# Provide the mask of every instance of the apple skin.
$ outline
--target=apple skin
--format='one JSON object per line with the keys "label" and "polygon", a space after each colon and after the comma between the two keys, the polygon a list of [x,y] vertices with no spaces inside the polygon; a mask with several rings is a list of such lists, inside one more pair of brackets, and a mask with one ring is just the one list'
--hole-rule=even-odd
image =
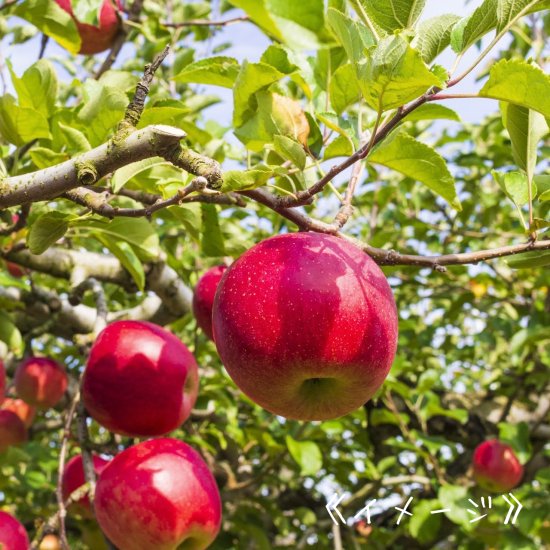
{"label": "apple skin", "polygon": [[[62,494],[65,502],[73,492],[85,483],[85,477],[82,458],[82,455],[76,455],[67,462],[64,469],[62,479]],[[86,495],[71,505],[72,509],[83,517],[93,517],[89,497]],[[92,456],[96,476],[98,476],[109,462],[108,460],[96,455]]]}
{"label": "apple skin", "polygon": [[6,268],[9,274],[13,277],[18,278],[22,278],[25,274],[25,272],[23,268],[16,264],[12,262],[8,261],[6,261]]}
{"label": "apple skin", "polygon": [[[79,51],[80,54],[88,55],[103,52],[111,47],[120,27],[121,23],[115,8],[115,2],[112,0],[104,0],[101,9],[99,17],[99,26],[96,26],[79,22],[74,16],[71,0],[55,0],[60,7],[72,16],[75,22],[81,38],[81,47]],[[116,1],[118,8],[121,11],[123,7],[119,0]]]}
{"label": "apple skin", "polygon": [[208,547],[218,534],[221,522],[221,500],[215,480],[199,453],[185,443],[175,439],[161,438],[140,443],[121,452],[104,469],[98,479],[95,495],[95,509],[98,523],[108,538],[121,550],[175,550],[181,546],[187,550],[200,550]]}
{"label": "apple skin", "polygon": [[0,511],[0,548],[4,548],[6,550],[28,550],[30,547],[30,543],[25,529],[19,521],[9,514],[3,511]]}
{"label": "apple skin", "polygon": [[0,405],[4,402],[5,398],[6,382],[6,377],[4,364],[2,360],[0,360]]}
{"label": "apple skin", "polygon": [[210,339],[213,340],[212,323],[212,312],[216,290],[221,279],[227,267],[223,265],[219,265],[211,268],[204,273],[200,278],[195,288],[193,299],[193,313],[196,320],[197,324]]}
{"label": "apple skin", "polygon": [[294,233],[275,236],[261,242],[249,250],[227,269],[218,288],[213,309],[213,331],[218,353],[231,378],[248,397],[272,413],[297,420],[325,420],[340,417],[360,407],[373,396],[387,376],[395,355],[398,330],[397,310],[391,289],[383,273],[371,258],[354,245],[337,237],[315,233]]}
{"label": "apple skin", "polygon": [[520,463],[515,454],[512,447],[497,440],[487,440],[476,447],[473,457],[473,472],[474,478],[480,487],[492,492],[508,492],[519,484],[523,476],[523,467]]}
{"label": "apple skin", "polygon": [[43,357],[30,357],[19,365],[16,371],[14,379],[17,394],[22,399],[29,404],[40,409],[46,409],[55,406],[62,398],[67,388],[68,382],[67,375],[63,366],[52,359]]}
{"label": "apple skin", "polygon": [[2,409],[11,411],[15,413],[22,421],[26,428],[29,428],[32,424],[34,420],[36,413],[36,408],[28,404],[24,401],[20,399],[6,398],[2,405]]}
{"label": "apple skin", "polygon": [[0,453],[5,452],[10,446],[23,444],[27,439],[27,431],[21,419],[14,413],[8,410],[0,410]]}
{"label": "apple skin", "polygon": [[181,425],[189,416],[198,394],[199,379],[198,368],[193,356],[184,344],[172,333],[152,323],[125,320],[112,323],[101,332],[91,350],[84,375],[82,389],[83,402],[90,415],[100,424],[112,432],[133,436],[156,436],[166,434]]}

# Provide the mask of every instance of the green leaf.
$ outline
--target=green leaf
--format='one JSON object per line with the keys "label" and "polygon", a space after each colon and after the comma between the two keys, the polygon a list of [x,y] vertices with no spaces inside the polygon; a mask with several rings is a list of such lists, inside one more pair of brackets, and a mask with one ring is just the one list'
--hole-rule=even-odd
{"label": "green leaf", "polygon": [[47,60],[41,59],[26,70],[20,79],[12,69],[11,63],[8,64],[13,84],[18,96],[18,102],[21,107],[29,108],[40,113],[46,118],[53,113],[57,96],[58,85],[57,76],[51,63]]}
{"label": "green leaf", "polygon": [[321,37],[324,26],[324,3],[317,0],[302,0],[298,3],[294,0],[231,0],[231,4],[244,10],[256,24],[260,26],[268,35],[272,36],[295,49],[316,49],[324,44]]}
{"label": "green leaf", "polygon": [[218,56],[197,61],[188,65],[179,73],[173,77],[174,80],[184,83],[196,83],[220,86],[228,88],[232,88],[238,75],[240,66],[238,61],[230,57]]}
{"label": "green leaf", "polygon": [[83,86],[85,100],[82,108],[78,114],[78,118],[85,126],[87,135],[92,145],[96,146],[104,143],[106,139],[112,135],[114,130],[123,117],[128,103],[128,99],[125,93],[121,90],[104,85],[92,79],[87,79]]}
{"label": "green leaf", "polygon": [[316,475],[322,467],[323,461],[321,451],[319,447],[315,442],[309,441],[298,441],[287,435],[285,439],[289,451],[292,457],[301,468],[301,475]]}
{"label": "green leaf", "polygon": [[439,508],[439,504],[438,500],[422,500],[414,507],[414,515],[411,517],[408,525],[411,536],[418,540],[419,544],[426,544],[433,541],[438,534],[441,524],[441,514],[432,514],[431,512]]}
{"label": "green leaf", "polygon": [[451,43],[455,52],[462,53],[486,34],[496,28],[498,34],[508,28],[520,17],[524,15],[541,9],[545,9],[545,2],[540,0],[485,0],[472,14],[464,18],[454,27],[451,37]]}
{"label": "green leaf", "polygon": [[303,171],[306,165],[307,157],[302,144],[286,136],[276,135],[274,138],[274,147],[277,153],[279,153],[285,160],[289,160],[296,166]]}
{"label": "green leaf", "polygon": [[420,16],[425,5],[425,0],[357,0],[354,4],[360,3],[363,9],[374,24],[379,28],[390,34],[397,30],[409,28],[413,27]]}
{"label": "green leaf", "polygon": [[537,150],[539,141],[548,133],[548,126],[544,117],[538,112],[516,105],[510,103],[502,105],[503,117],[503,121],[510,135],[513,155],[516,162],[527,174],[527,180],[532,181],[537,162]]}
{"label": "green leaf", "polygon": [[497,8],[498,0],[486,0],[471,14],[463,18],[453,29],[451,35],[451,43],[453,50],[457,53],[462,53],[478,40],[491,30],[495,28],[498,22],[497,13]]}
{"label": "green leaf", "polygon": [[125,186],[127,182],[142,172],[154,166],[165,165],[169,165],[168,162],[160,157],[154,157],[135,162],[125,166],[115,171],[111,180],[111,185],[114,193],[116,193]]}
{"label": "green leaf", "polygon": [[208,257],[220,257],[225,256],[224,238],[219,224],[218,211],[216,205],[212,204],[201,203],[202,226],[201,253]]}
{"label": "green leaf", "polygon": [[328,13],[327,21],[331,30],[346,52],[348,58],[353,64],[364,58],[364,50],[369,47],[374,46],[376,42],[370,30],[359,22],[333,8],[329,8]]}
{"label": "green leaf", "polygon": [[393,136],[383,141],[368,157],[369,162],[383,165],[421,182],[443,198],[457,210],[461,210],[461,205],[456,192],[454,179],[448,169],[445,161],[436,151],[405,133],[397,133]]}
{"label": "green leaf", "polygon": [[538,175],[534,177],[534,181],[537,188],[538,194],[539,192],[538,200],[542,202],[550,200],[550,175]]}
{"label": "green leaf", "polygon": [[21,146],[35,139],[43,138],[47,139],[51,138],[48,122],[44,115],[37,111],[31,108],[26,108],[16,105],[15,98],[9,94],[5,94],[0,99],[0,133],[8,142],[18,146]]}
{"label": "green leaf", "polygon": [[24,342],[20,332],[9,316],[0,311],[0,340],[4,342],[8,347],[9,351],[14,353],[17,356],[21,356],[24,350]]}
{"label": "green leaf", "polygon": [[346,64],[341,66],[335,71],[330,80],[329,91],[331,104],[337,114],[341,114],[348,106],[357,102],[361,95],[361,91],[359,85],[355,68],[350,64]]}
{"label": "green leaf", "polygon": [[538,111],[547,118],[550,118],[550,76],[544,73],[540,67],[527,61],[516,59],[509,60],[503,59],[497,63],[491,68],[488,80],[479,93],[480,97],[487,97],[504,101]]}
{"label": "green leaf", "polygon": [[[518,171],[506,173],[500,173],[492,170],[492,174],[498,184],[508,197],[518,208],[529,203],[528,182],[526,174]],[[536,185],[534,181],[532,183],[532,196],[536,196]]]}
{"label": "green leaf", "polygon": [[521,463],[525,463],[530,459],[532,450],[530,441],[529,426],[524,422],[514,423],[514,424],[502,422],[498,424],[499,432],[499,439],[504,442],[509,444],[515,451]]}
{"label": "green leaf", "polygon": [[545,267],[550,265],[550,251],[534,251],[515,255],[505,260],[511,269],[524,269]]}
{"label": "green leaf", "polygon": [[144,218],[134,218],[120,217],[109,221],[99,220],[80,220],[71,225],[81,230],[85,229],[94,235],[100,234],[104,234],[119,240],[128,242],[141,260],[146,261],[155,259],[159,256],[160,252],[159,238],[154,226],[150,222]]}
{"label": "green leaf", "polygon": [[262,165],[257,165],[252,169],[244,171],[232,170],[226,171],[224,174],[224,181],[221,190],[222,192],[247,190],[256,188],[264,185],[274,174],[274,167]]}
{"label": "green leaf", "polygon": [[354,151],[353,144],[350,139],[342,135],[339,135],[328,145],[323,156],[323,160],[328,160],[332,158],[339,157],[348,157],[352,155]]}
{"label": "green leaf", "polygon": [[515,333],[510,342],[509,346],[511,353],[516,354],[521,353],[523,349],[540,343],[550,339],[550,327],[540,326],[535,326],[521,329]]}
{"label": "green leaf", "polygon": [[425,103],[410,113],[404,120],[409,122],[412,121],[418,121],[442,119],[460,122],[460,116],[453,110],[440,104],[430,103]]}
{"label": "green leaf", "polygon": [[403,36],[397,35],[382,39],[377,46],[368,50],[366,56],[366,60],[358,66],[359,83],[363,96],[370,107],[379,112],[399,107],[421,95],[433,86],[442,86],[443,82],[428,69],[417,51],[412,48]]}
{"label": "green leaf", "polygon": [[257,105],[254,97],[256,93],[281,79],[284,75],[272,66],[262,63],[248,63],[245,61],[236,80],[234,88],[234,109],[233,120],[235,127],[240,127],[245,122],[252,117],[256,109]]}
{"label": "green leaf", "polygon": [[65,153],[60,153],[51,149],[43,147],[38,147],[34,146],[29,152],[31,159],[38,169],[41,169],[56,165],[67,160],[69,160],[69,156]]}
{"label": "green leaf", "polygon": [[55,2],[48,0],[26,0],[18,4],[13,13],[37,27],[44,34],[52,38],[68,51],[75,54],[80,50],[81,40],[73,18]]}
{"label": "green leaf", "polygon": [[182,224],[191,237],[196,242],[200,242],[201,226],[201,215],[199,203],[190,203],[176,206],[172,206],[167,209],[174,217],[178,222]]}
{"label": "green leaf", "polygon": [[77,0],[76,2],[73,0],[72,3],[73,12],[77,20],[83,23],[95,26],[99,26],[100,9],[104,2],[101,0]]}
{"label": "green leaf", "polygon": [[449,14],[445,14],[425,20],[421,23],[418,28],[415,39],[413,40],[412,44],[420,53],[423,59],[426,63],[430,63],[444,50],[449,46],[451,37],[451,32],[454,26],[460,19],[459,15]]}
{"label": "green leaf", "polygon": [[120,240],[104,233],[97,233],[97,237],[104,246],[119,260],[122,265],[128,272],[136,284],[139,290],[143,291],[145,287],[145,274],[143,266],[140,260],[136,254],[133,248],[129,243]]}
{"label": "green leaf", "polygon": [[89,151],[92,148],[87,138],[80,130],[64,124],[60,122],[58,125],[62,136],[69,151],[73,153],[81,153]]}
{"label": "green leaf", "polygon": [[462,526],[465,529],[470,530],[474,528],[475,524],[473,526],[470,522],[471,516],[467,513],[468,496],[468,492],[467,488],[460,486],[447,485],[440,487],[438,493],[438,499],[442,507],[450,510],[444,513],[451,521]]}
{"label": "green leaf", "polygon": [[44,252],[58,240],[64,236],[69,227],[69,221],[73,216],[56,211],[51,211],[43,214],[38,217],[30,227],[27,237],[27,245],[31,253],[39,255]]}

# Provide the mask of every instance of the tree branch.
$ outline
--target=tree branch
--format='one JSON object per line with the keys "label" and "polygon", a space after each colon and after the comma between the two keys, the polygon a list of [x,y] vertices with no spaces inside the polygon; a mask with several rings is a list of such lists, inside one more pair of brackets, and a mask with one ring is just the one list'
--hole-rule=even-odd
{"label": "tree branch", "polygon": [[221,27],[230,25],[241,22],[245,22],[250,21],[250,17],[248,15],[244,15],[224,20],[220,20],[216,21],[204,19],[190,20],[185,21],[181,22],[162,22],[161,24],[166,27],[171,28],[180,28],[196,26]]}

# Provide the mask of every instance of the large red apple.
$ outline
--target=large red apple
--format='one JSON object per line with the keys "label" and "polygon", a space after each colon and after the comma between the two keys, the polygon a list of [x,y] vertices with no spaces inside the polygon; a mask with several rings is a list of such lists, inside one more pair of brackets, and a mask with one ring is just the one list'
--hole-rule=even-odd
{"label": "large red apple", "polygon": [[16,371],[14,379],[16,390],[19,397],[29,404],[43,409],[55,406],[62,398],[67,388],[68,380],[64,367],[52,359],[41,357],[30,357],[19,365]]}
{"label": "large red apple", "polygon": [[32,425],[36,412],[36,408],[32,406],[20,399],[6,398],[2,406],[2,409],[11,411],[15,413],[22,421],[26,428],[28,428]]}
{"label": "large red apple", "polygon": [[83,399],[86,409],[95,420],[112,432],[135,436],[157,436],[172,431],[188,418],[197,397],[199,381],[198,368],[194,358],[187,348],[176,336],[164,329],[151,323],[125,320],[112,323],[101,332],[91,350],[83,380]]}
{"label": "large red apple", "polygon": [[231,377],[245,394],[270,412],[289,418],[304,420],[325,420],[345,415],[367,402],[382,384],[388,373],[395,355],[398,329],[396,305],[386,278],[372,259],[353,244],[337,237],[315,233],[298,233],[275,236],[260,243],[245,253],[226,271],[218,288],[213,309],[213,325],[214,339],[221,359]]}
{"label": "large red apple", "polygon": [[0,510],[0,548],[7,550],[28,550],[30,547],[28,536],[24,527],[18,520],[6,512]]}
{"label": "large red apple", "polygon": [[516,487],[523,477],[523,468],[511,447],[497,440],[489,440],[482,443],[475,449],[473,457],[473,470],[474,478],[480,487],[493,492],[506,492]]}
{"label": "large red apple", "polygon": [[0,405],[4,402],[5,396],[6,384],[6,380],[5,369],[4,364],[2,360],[0,360]]}
{"label": "large red apple", "polygon": [[[87,55],[99,53],[108,49],[112,46],[115,37],[120,27],[121,23],[116,9],[114,0],[104,0],[99,13],[99,25],[95,26],[90,24],[79,22],[74,15],[72,7],[72,0],[56,0],[57,4],[72,16],[75,22],[81,38],[81,46],[79,53]],[[116,4],[119,10],[122,10],[122,3],[118,0]]]}
{"label": "large red apple", "polygon": [[19,445],[23,443],[27,440],[27,431],[21,419],[14,413],[8,410],[0,410],[0,453],[6,451],[11,445]]}
{"label": "large red apple", "polygon": [[216,537],[221,524],[221,504],[219,492],[214,479],[198,452],[185,443],[174,439],[162,438],[147,441],[126,449],[114,458],[103,470],[98,480],[95,496],[95,508],[97,520],[107,537],[121,550],[174,550],[181,548],[196,550],[207,548]]}
{"label": "large red apple", "polygon": [[219,283],[227,267],[222,265],[209,268],[200,278],[195,289],[193,299],[193,313],[198,325],[210,339],[213,339],[212,326],[212,312],[215,294]]}
{"label": "large red apple", "polygon": [[[62,478],[62,489],[63,499],[66,501],[72,493],[85,483],[85,477],[82,458],[81,454],[76,456],[69,460],[65,466]],[[83,516],[90,516],[92,515],[89,497],[86,495],[72,504],[73,510]],[[94,470],[97,477],[110,461],[94,454],[93,459]]]}

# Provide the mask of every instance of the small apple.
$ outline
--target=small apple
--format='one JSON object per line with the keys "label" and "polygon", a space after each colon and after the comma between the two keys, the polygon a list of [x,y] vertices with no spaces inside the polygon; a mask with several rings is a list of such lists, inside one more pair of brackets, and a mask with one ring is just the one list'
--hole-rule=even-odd
{"label": "small apple", "polygon": [[523,468],[511,447],[497,440],[489,440],[482,443],[475,449],[473,457],[473,472],[474,478],[480,487],[492,492],[505,492],[509,491],[518,485],[523,476]]}
{"label": "small apple", "polygon": [[211,268],[204,273],[200,278],[195,288],[193,299],[193,313],[198,325],[209,338],[213,340],[212,325],[212,312],[215,294],[219,283],[227,267],[223,265],[219,265]]}
{"label": "small apple", "polygon": [[198,368],[193,356],[187,348],[175,335],[160,327],[147,322],[125,320],[112,323],[101,332],[91,349],[84,375],[82,387],[83,402],[90,415],[100,424],[112,432],[134,436],[156,436],[166,434],[181,425],[189,416],[197,397],[199,382]]}
{"label": "small apple", "polygon": [[6,398],[2,406],[2,410],[8,410],[14,412],[22,421],[26,428],[29,428],[32,424],[34,420],[36,412],[36,408],[28,404],[24,401],[20,399]]}
{"label": "small apple", "polygon": [[[69,460],[65,466],[62,478],[62,489],[63,499],[66,501],[75,490],[85,484],[85,478],[82,457],[81,455],[77,455]],[[85,517],[91,517],[92,515],[89,497],[85,495],[71,505],[74,511]],[[99,456],[93,455],[94,470],[97,477],[109,462],[109,461]]]}
{"label": "small apple", "polygon": [[38,550],[62,550],[62,549],[59,537],[53,534],[48,534],[43,538],[41,542]]}
{"label": "small apple", "polygon": [[14,379],[16,390],[19,397],[29,404],[44,409],[55,406],[62,398],[67,388],[68,380],[64,367],[52,359],[41,357],[30,357],[20,364],[16,371]]}
{"label": "small apple", "polygon": [[[112,46],[114,39],[120,28],[121,24],[117,11],[114,0],[104,0],[100,9],[98,26],[79,22],[75,17],[72,6],[72,0],[55,0],[60,7],[72,16],[75,22],[81,38],[81,45],[79,53],[87,55],[99,53],[108,49]],[[124,7],[119,0],[115,1],[119,11]]]}
{"label": "small apple", "polygon": [[27,431],[21,419],[14,413],[8,410],[0,410],[0,453],[5,452],[11,445],[19,445],[23,443],[27,440]]}
{"label": "small apple", "polygon": [[373,396],[387,376],[395,356],[398,328],[396,304],[389,285],[382,271],[370,257],[348,241],[330,235],[304,232],[280,235],[267,239],[250,249],[229,267],[218,287],[213,308],[213,333],[219,356],[232,379],[247,396],[270,412],[289,418],[303,420],[325,420],[340,417],[360,407]]}
{"label": "small apple", "polygon": [[185,443],[174,439],[160,438],[140,443],[121,452],[104,469],[98,479],[95,496],[95,509],[98,523],[108,538],[118,547],[125,550],[175,550],[179,548],[198,550],[207,548],[217,536],[221,522],[221,500],[215,480],[198,452]]}
{"label": "small apple", "polygon": [[20,522],[12,516],[6,512],[0,510],[0,548],[7,550],[29,550],[30,544],[26,530]]}
{"label": "small apple", "polygon": [[6,377],[4,364],[2,360],[0,360],[0,406],[4,401],[5,397],[6,383]]}
{"label": "small apple", "polygon": [[22,278],[25,274],[25,273],[24,269],[17,264],[14,263],[9,261],[6,261],[6,268],[9,274],[14,277],[17,278]]}

